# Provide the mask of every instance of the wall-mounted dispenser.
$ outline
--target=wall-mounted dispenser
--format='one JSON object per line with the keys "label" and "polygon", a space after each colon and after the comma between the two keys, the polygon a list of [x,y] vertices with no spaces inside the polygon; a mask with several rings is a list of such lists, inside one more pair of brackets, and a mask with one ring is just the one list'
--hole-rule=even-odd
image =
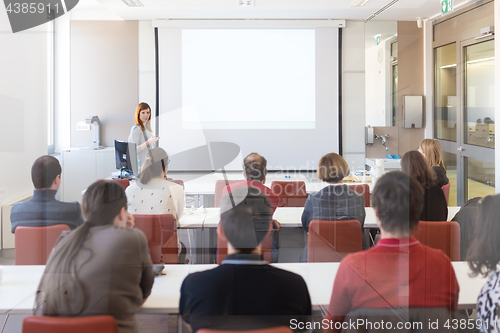
{"label": "wall-mounted dispenser", "polygon": [[423,96],[404,96],[403,107],[404,128],[422,128],[423,116]]}
{"label": "wall-mounted dispenser", "polygon": [[374,142],[374,128],[369,125],[366,127],[365,128],[365,144],[368,145],[372,145]]}

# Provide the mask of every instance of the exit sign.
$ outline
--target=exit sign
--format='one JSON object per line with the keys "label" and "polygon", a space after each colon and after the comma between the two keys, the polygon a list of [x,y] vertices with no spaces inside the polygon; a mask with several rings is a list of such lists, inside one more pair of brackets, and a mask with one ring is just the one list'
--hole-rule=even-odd
{"label": "exit sign", "polygon": [[442,15],[452,11],[453,9],[453,0],[441,0],[441,13]]}

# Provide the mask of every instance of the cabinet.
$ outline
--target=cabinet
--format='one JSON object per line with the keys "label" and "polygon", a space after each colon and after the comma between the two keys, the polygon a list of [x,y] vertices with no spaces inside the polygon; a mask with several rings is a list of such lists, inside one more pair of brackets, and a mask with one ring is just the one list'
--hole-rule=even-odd
{"label": "cabinet", "polygon": [[108,147],[98,150],[72,148],[62,152],[62,173],[61,196],[61,201],[77,201],[81,202],[82,196],[82,191],[86,189],[89,185],[99,179],[105,179],[110,177],[112,172],[116,171],[115,155],[115,151],[114,147]]}

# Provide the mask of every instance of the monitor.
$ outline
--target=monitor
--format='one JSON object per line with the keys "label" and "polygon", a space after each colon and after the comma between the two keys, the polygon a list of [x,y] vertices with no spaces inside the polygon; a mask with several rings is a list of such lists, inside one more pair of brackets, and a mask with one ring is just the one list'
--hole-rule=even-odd
{"label": "monitor", "polygon": [[116,168],[121,170],[120,178],[124,178],[124,173],[126,172],[132,175],[138,176],[138,165],[137,154],[136,143],[129,142],[123,141],[115,140],[115,148]]}

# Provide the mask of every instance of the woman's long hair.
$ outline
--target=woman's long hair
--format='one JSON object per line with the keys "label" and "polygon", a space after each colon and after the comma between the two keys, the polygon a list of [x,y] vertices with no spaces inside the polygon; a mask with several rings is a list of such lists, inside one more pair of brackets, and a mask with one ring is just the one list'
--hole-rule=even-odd
{"label": "woman's long hair", "polygon": [[420,148],[425,155],[424,159],[428,164],[431,168],[435,166],[439,166],[446,170],[443,160],[441,147],[439,141],[432,139],[425,139],[421,141],[419,149]]}
{"label": "woman's long hair", "polygon": [[[148,130],[152,132],[150,121],[152,116],[152,112],[150,107],[147,103],[143,102],[142,102],[138,104],[138,105],[135,112],[135,124],[136,124],[140,127],[143,132],[147,126]],[[140,112],[149,109],[150,111],[150,115],[147,123],[145,124],[141,121],[140,116]]]}
{"label": "woman's long hair", "polygon": [[[34,313],[46,315],[77,316],[85,309],[87,302],[87,293],[83,285],[78,279],[78,268],[75,264],[75,260],[81,249],[91,227],[113,224],[115,217],[120,213],[121,209],[127,207],[127,200],[123,188],[116,182],[100,180],[92,184],[87,190],[83,197],[82,210],[85,220],[83,224],[66,236],[58,241],[48,260],[46,268],[37,290]],[[88,248],[89,258],[92,254]]]}
{"label": "woman's long hair", "polygon": [[500,236],[500,223],[498,223],[498,217],[500,214],[500,195],[485,196],[480,202],[477,208],[477,218],[475,222],[474,234],[467,255],[467,260],[474,277],[480,274],[485,277],[496,270],[500,260],[500,243],[498,239]]}
{"label": "woman's long hair", "polygon": [[403,157],[401,164],[401,168],[403,172],[414,178],[419,181],[424,188],[428,189],[433,186],[436,178],[435,174],[425,161],[423,156],[417,151],[408,151]]}
{"label": "woman's long hair", "polygon": [[140,180],[141,184],[146,184],[153,178],[162,176],[162,172],[165,170],[168,165],[169,161],[168,155],[165,150],[159,147],[157,147],[150,150],[148,158],[145,161],[141,169]]}

